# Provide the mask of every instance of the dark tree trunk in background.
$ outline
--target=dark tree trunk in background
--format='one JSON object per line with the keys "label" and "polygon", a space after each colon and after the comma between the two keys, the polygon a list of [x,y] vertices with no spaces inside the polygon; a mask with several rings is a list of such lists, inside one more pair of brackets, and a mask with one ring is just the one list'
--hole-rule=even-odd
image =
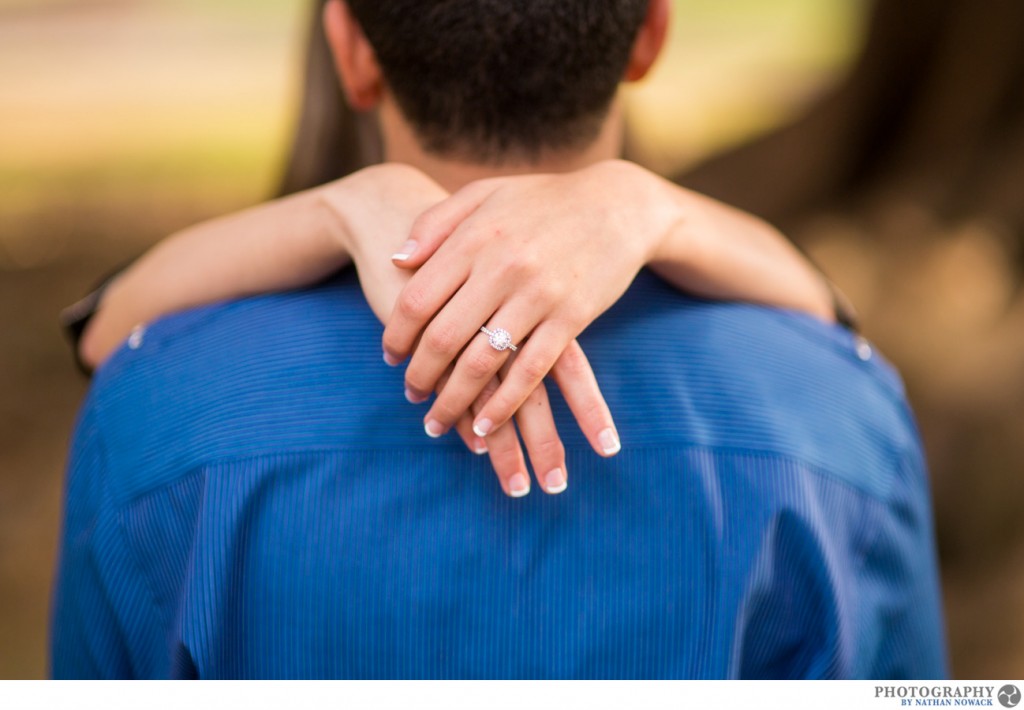
{"label": "dark tree trunk in background", "polygon": [[1024,2],[1020,0],[877,0],[870,22],[865,50],[853,72],[840,88],[792,125],[710,161],[680,178],[684,184],[783,223],[817,208],[895,190],[949,219],[981,214],[1005,225],[1018,237],[1024,227]]}
{"label": "dark tree trunk in background", "polygon": [[780,223],[824,267],[860,308],[867,332],[900,367],[921,424],[932,472],[954,671],[969,677],[1024,668],[1024,370],[1024,295],[1021,286],[1024,246],[1024,0],[876,0],[864,52],[846,81],[793,124],[715,158],[679,177],[679,182]]}

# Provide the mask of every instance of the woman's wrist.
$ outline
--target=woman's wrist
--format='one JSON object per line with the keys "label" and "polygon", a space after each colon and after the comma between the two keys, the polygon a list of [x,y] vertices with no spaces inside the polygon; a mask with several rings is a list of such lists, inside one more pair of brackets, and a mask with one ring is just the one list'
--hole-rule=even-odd
{"label": "woman's wrist", "polygon": [[603,198],[620,206],[620,214],[630,216],[632,220],[621,225],[622,237],[631,241],[636,247],[641,260],[639,266],[679,261],[683,239],[687,236],[681,229],[689,207],[687,200],[688,192],[647,169],[632,162],[620,159],[601,161],[592,168],[601,171],[600,181],[612,191]]}
{"label": "woman's wrist", "polygon": [[650,224],[646,232],[647,239],[645,265],[681,290],[698,295],[704,295],[706,275],[722,273],[722,265],[715,262],[718,257],[709,238],[709,230],[701,228],[705,206],[701,204],[700,196],[646,170],[638,168],[647,174],[649,183],[649,196],[646,209]]}
{"label": "woman's wrist", "polygon": [[321,237],[318,241],[321,252],[334,254],[343,260],[354,261],[358,245],[353,238],[353,233],[349,222],[345,217],[345,207],[350,201],[349,190],[351,175],[339,180],[311,189],[308,193],[311,200],[309,209],[319,227],[314,231]]}
{"label": "woman's wrist", "polygon": [[[317,203],[316,212],[320,219],[331,249],[358,264],[365,258],[378,258],[382,240],[387,241],[386,249],[391,253],[405,240],[415,218],[422,212],[447,196],[441,188],[419,170],[411,166],[397,163],[384,163],[367,167],[333,182],[311,190]],[[394,231],[397,222],[409,224],[398,233]]]}

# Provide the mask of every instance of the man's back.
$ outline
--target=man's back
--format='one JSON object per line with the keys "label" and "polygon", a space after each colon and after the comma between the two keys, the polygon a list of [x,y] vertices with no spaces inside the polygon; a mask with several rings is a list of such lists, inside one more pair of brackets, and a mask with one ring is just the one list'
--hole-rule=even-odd
{"label": "man's back", "polygon": [[100,374],[80,422],[72,455],[63,561],[55,605],[55,675],[255,677],[523,677],[936,676],[945,671],[927,483],[916,433],[896,376],[844,331],[794,315],[760,308],[692,302],[644,273],[625,297],[580,338],[617,422],[624,449],[611,461],[594,456],[558,397],[553,398],[571,477],[566,494],[511,500],[502,493],[485,459],[474,457],[453,437],[434,442],[422,435],[421,410],[404,402],[401,375],[380,359],[379,329],[351,274],[318,289],[202,309],[157,323],[116,356]]}

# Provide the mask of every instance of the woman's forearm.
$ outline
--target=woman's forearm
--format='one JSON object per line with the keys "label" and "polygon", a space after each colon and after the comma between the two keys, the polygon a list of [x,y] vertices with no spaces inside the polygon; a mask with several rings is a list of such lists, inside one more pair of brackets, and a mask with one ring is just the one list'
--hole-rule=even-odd
{"label": "woman's forearm", "polygon": [[651,253],[648,264],[650,268],[681,290],[706,298],[720,300],[739,300],[806,312],[828,322],[836,321],[835,297],[826,279],[795,246],[773,227],[757,217],[665,181],[664,185],[678,217]]}
{"label": "woman's forearm", "polygon": [[78,351],[83,364],[94,367],[103,362],[136,326],[184,309],[219,301],[313,285],[353,261],[359,266],[369,302],[378,316],[384,318],[390,311],[394,281],[407,278],[392,267],[388,255],[406,239],[413,222],[422,211],[448,196],[432,179],[412,167],[396,164],[370,166],[337,181],[182,230],[156,245],[107,287],[99,306],[82,335]]}
{"label": "woman's forearm", "polygon": [[[135,326],[176,311],[217,301],[310,285],[348,264],[353,253],[370,273],[389,260],[377,253],[377,240],[386,239],[385,249],[401,244],[415,215],[446,196],[433,182],[407,166],[381,164],[333,183],[192,227],[163,240],[107,287],[102,303],[83,334],[79,349],[83,362],[94,367],[103,361]],[[632,164],[612,160],[608,167],[616,178],[655,188],[641,188],[631,211],[656,217],[640,230],[650,242],[648,265],[679,289],[707,298],[750,301],[808,312],[830,322],[834,320],[833,297],[822,275],[778,232],[759,219],[668,182]],[[380,315],[390,312],[384,299],[371,300]],[[590,201],[603,201],[609,198],[594,195]]]}
{"label": "woman's forearm", "polygon": [[349,263],[349,256],[339,237],[339,225],[318,188],[196,225],[170,236],[148,252],[109,285],[98,310],[84,332],[79,348],[83,362],[93,367],[104,361],[134,327],[166,314],[217,301],[292,288],[316,282]]}

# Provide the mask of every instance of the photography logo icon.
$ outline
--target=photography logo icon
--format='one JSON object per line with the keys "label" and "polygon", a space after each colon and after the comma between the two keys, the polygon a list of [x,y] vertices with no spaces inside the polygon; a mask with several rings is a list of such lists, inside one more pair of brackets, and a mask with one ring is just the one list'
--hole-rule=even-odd
{"label": "photography logo icon", "polygon": [[1018,706],[1021,700],[1021,691],[1017,686],[1008,684],[1001,687],[997,695],[998,700],[1002,706],[1009,708],[1013,708]]}

